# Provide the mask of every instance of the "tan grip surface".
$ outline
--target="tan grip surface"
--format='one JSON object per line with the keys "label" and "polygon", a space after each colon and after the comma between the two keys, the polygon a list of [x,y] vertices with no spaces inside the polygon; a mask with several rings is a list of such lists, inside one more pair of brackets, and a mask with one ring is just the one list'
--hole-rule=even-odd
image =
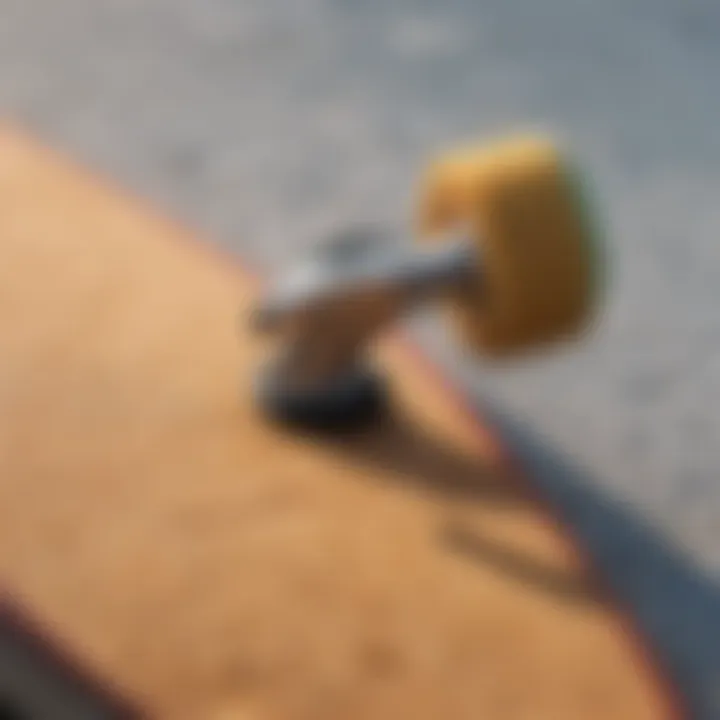
{"label": "tan grip surface", "polygon": [[648,668],[638,662],[616,618],[597,597],[572,546],[499,468],[495,451],[452,398],[397,341],[386,341],[380,353],[395,382],[397,415],[387,424],[345,441],[328,442],[288,436],[260,422],[249,400],[251,376],[264,351],[249,337],[237,338],[238,312],[247,310],[254,282],[189,241],[184,232],[151,214],[25,139],[7,132],[0,135],[0,567],[3,582],[74,652],[158,718],[329,719],[428,719],[658,720],[666,706]]}

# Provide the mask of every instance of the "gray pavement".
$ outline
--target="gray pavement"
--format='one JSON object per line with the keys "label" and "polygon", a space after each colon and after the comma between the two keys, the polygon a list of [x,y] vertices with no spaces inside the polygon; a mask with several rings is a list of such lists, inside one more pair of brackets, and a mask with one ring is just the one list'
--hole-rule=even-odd
{"label": "gray pavement", "polygon": [[[593,172],[613,241],[614,285],[601,326],[587,346],[535,363],[473,369],[456,356],[431,319],[416,328],[430,350],[465,374],[483,404],[497,408],[549,493],[585,534],[624,597],[633,604],[694,703],[694,718],[720,718],[720,412],[720,251],[718,246],[720,166],[720,5],[712,0],[422,0],[0,0],[0,110],[255,264],[270,268],[341,222],[371,219],[396,230],[406,224],[415,174],[428,154],[453,142],[530,124],[555,131]],[[522,425],[541,437],[530,442]]]}

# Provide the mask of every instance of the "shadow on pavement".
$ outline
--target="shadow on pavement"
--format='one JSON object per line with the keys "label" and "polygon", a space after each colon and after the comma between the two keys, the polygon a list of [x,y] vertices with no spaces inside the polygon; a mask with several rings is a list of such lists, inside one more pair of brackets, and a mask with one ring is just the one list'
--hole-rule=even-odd
{"label": "shadow on pavement", "polygon": [[596,567],[622,608],[628,610],[634,617],[636,627],[649,641],[649,646],[663,669],[669,674],[681,696],[688,717],[694,720],[716,720],[720,715],[720,587],[699,568],[622,502],[610,499],[589,474],[551,447],[528,427],[474,393],[474,408],[483,419],[498,432],[525,477],[531,478],[531,484],[561,522],[572,529],[574,535],[590,555]]}

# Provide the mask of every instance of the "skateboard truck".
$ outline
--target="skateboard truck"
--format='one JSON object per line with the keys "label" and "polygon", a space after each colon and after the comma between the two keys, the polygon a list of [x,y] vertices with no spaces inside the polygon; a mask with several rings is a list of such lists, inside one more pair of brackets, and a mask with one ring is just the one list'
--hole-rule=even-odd
{"label": "skateboard truck", "polygon": [[394,321],[427,301],[442,300],[452,304],[461,339],[481,356],[508,357],[576,335],[585,329],[598,299],[597,243],[587,216],[586,195],[578,192],[577,174],[549,141],[531,137],[501,142],[488,147],[470,148],[446,156],[430,167],[420,194],[419,237],[433,244],[407,249],[387,242],[380,233],[363,227],[338,234],[271,283],[253,310],[252,329],[277,341],[276,351],[260,372],[255,393],[261,409],[272,418],[296,427],[330,429],[354,427],[379,417],[387,404],[385,383],[368,358],[374,338]]}
{"label": "skateboard truck", "polygon": [[478,272],[475,245],[470,239],[459,236],[438,248],[401,248],[389,245],[374,229],[359,228],[337,234],[303,261],[278,278],[258,304],[252,317],[254,331],[283,337],[283,345],[261,374],[258,387],[260,405],[272,416],[295,425],[331,428],[353,426],[378,416],[386,404],[384,383],[369,361],[369,349],[380,331],[422,303],[460,292],[467,283],[477,281]]}

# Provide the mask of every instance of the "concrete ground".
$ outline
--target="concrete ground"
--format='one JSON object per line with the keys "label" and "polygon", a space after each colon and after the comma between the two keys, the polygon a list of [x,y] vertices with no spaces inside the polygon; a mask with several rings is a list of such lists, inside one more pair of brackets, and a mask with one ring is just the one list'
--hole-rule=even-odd
{"label": "concrete ground", "polygon": [[585,536],[624,599],[632,605],[692,703],[692,718],[720,718],[720,434],[720,313],[717,309],[720,263],[715,234],[720,226],[720,138],[715,120],[720,116],[720,6],[710,0],[451,0],[441,3],[424,0],[55,0],[0,0],[0,110],[255,264],[269,269],[340,223],[370,219],[397,230],[405,225],[416,172],[429,153],[460,140],[528,124],[556,131],[593,173],[613,243],[614,283],[601,327],[585,347],[536,363],[479,369],[458,358],[433,321],[417,326],[424,343],[472,384],[485,411],[495,416],[548,493]]}

